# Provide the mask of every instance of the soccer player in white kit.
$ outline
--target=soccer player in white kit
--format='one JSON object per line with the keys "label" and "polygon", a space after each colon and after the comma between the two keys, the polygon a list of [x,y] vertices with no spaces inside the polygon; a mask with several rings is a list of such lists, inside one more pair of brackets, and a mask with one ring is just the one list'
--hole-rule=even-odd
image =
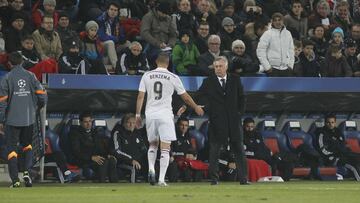
{"label": "soccer player in white kit", "polygon": [[147,72],[142,76],[139,87],[139,91],[137,99],[136,110],[136,119],[138,124],[142,123],[140,115],[145,95],[147,92],[147,97],[145,113],[146,119],[146,127],[148,135],[149,145],[148,155],[149,171],[148,177],[150,185],[155,185],[155,169],[154,167],[157,155],[157,152],[160,139],[160,148],[161,152],[160,161],[160,170],[158,184],[160,186],[167,186],[164,179],[169,162],[169,156],[171,141],[176,140],[175,128],[173,119],[174,117],[171,104],[172,104],[172,96],[175,90],[177,92],[186,104],[193,108],[197,114],[201,116],[205,113],[202,108],[194,102],[190,95],[186,92],[180,79],[178,76],[168,71],[167,68],[169,64],[169,56],[165,53],[160,53],[156,60],[157,68],[154,70]]}

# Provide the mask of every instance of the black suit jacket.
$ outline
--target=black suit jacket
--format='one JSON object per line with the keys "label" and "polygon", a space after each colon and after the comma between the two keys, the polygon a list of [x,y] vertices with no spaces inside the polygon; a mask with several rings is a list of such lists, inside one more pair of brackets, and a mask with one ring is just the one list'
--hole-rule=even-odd
{"label": "black suit jacket", "polygon": [[200,55],[198,59],[198,71],[197,69],[195,75],[200,76],[209,76],[212,72],[213,74],[213,69],[210,69],[209,66],[213,64],[214,58],[214,56],[208,51],[206,51],[206,52]]}
{"label": "black suit jacket", "polygon": [[221,86],[216,75],[212,73],[212,75],[205,79],[202,84],[198,91],[198,104],[205,104],[205,110],[209,116],[209,121],[210,121],[208,134],[210,142],[216,142],[225,144],[229,137],[231,142],[236,142],[240,141],[242,144],[241,118],[239,113],[242,113],[244,110],[244,100],[243,87],[241,83],[240,78],[229,74],[227,76],[226,86],[226,90],[224,92]]}

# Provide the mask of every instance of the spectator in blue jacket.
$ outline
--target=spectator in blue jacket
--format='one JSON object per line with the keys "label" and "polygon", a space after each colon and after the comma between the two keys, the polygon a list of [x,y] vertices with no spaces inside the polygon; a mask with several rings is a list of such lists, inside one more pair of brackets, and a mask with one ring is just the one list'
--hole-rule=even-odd
{"label": "spectator in blue jacket", "polygon": [[109,69],[115,70],[117,61],[118,59],[116,51],[117,46],[120,50],[123,48],[127,47],[126,42],[126,38],[124,29],[120,27],[119,20],[119,12],[120,6],[116,2],[112,2],[107,5],[107,10],[102,13],[96,20],[99,26],[98,32],[98,36],[100,40],[104,45],[105,57],[104,64],[110,64],[111,66]]}

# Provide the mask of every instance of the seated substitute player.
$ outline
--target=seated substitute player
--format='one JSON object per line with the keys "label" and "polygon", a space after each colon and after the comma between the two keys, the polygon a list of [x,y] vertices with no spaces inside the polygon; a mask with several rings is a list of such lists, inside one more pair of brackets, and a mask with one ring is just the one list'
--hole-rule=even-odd
{"label": "seated substitute player", "polygon": [[145,112],[146,120],[146,125],[149,143],[148,157],[149,169],[148,177],[150,185],[155,185],[155,171],[154,166],[157,154],[157,150],[159,145],[159,139],[161,152],[160,161],[159,186],[167,186],[164,179],[169,163],[169,154],[171,142],[172,141],[176,140],[175,128],[173,120],[173,115],[171,103],[172,103],[172,97],[174,90],[180,95],[184,102],[192,107],[199,116],[203,115],[203,109],[193,101],[190,95],[186,92],[180,79],[178,76],[168,71],[167,68],[169,64],[169,56],[165,53],[160,53],[156,59],[156,63],[158,67],[154,70],[145,73],[142,77],[139,87],[139,93],[137,98],[136,111],[136,117],[138,125],[140,124],[141,120],[140,115],[145,95],[147,92],[147,100]]}

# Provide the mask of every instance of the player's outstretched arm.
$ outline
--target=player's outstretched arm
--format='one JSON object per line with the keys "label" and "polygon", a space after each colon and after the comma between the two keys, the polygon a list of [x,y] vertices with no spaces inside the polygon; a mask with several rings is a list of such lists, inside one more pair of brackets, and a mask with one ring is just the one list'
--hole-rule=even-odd
{"label": "player's outstretched arm", "polygon": [[137,124],[140,124],[141,122],[141,111],[145,95],[145,92],[143,92],[139,91],[136,104],[136,120]]}
{"label": "player's outstretched arm", "polygon": [[197,105],[192,98],[186,91],[185,93],[184,93],[180,95],[183,101],[192,108],[194,109],[197,115],[201,116],[205,113],[204,112],[201,106]]}

